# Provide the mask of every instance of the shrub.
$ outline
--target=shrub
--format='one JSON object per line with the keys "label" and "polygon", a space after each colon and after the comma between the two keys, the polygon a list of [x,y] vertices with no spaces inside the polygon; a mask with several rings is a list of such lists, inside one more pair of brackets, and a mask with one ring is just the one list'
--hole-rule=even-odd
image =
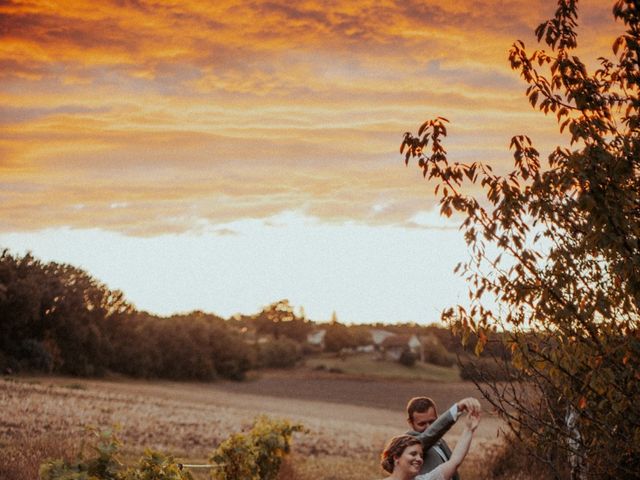
{"label": "shrub", "polygon": [[300,346],[295,341],[285,338],[280,338],[258,345],[258,367],[287,368],[293,367],[302,357]]}
{"label": "shrub", "polygon": [[40,466],[40,480],[194,480],[189,472],[183,472],[173,458],[147,449],[136,467],[131,467],[125,470],[118,456],[120,442],[112,431],[108,430],[99,432],[95,429],[89,429],[90,435],[95,438],[89,447],[95,455],[87,457],[82,448],[76,460],[72,461],[65,459],[49,460]]}
{"label": "shrub", "polygon": [[456,356],[447,350],[439,339],[434,335],[430,335],[423,341],[424,357],[424,362],[440,366],[450,367],[456,363]]}
{"label": "shrub", "polygon": [[301,424],[292,424],[285,420],[272,420],[261,415],[255,421],[251,430],[245,434],[236,434],[225,441],[213,452],[211,459],[213,463],[220,464],[221,468],[214,471],[211,476],[218,480],[275,480],[277,476],[285,456],[289,454],[292,434],[303,429]]}
{"label": "shrub", "polygon": [[414,366],[416,362],[417,358],[417,357],[414,353],[407,349],[401,353],[401,354],[399,358],[399,363],[405,366],[410,367]]}
{"label": "shrub", "polygon": [[250,433],[257,448],[257,457],[256,462],[258,467],[259,475],[261,480],[274,480],[277,476],[285,456],[289,454],[292,434],[302,430],[302,425],[298,424],[292,424],[285,420],[274,421],[264,416],[260,416],[256,421]]}
{"label": "shrub", "polygon": [[82,448],[76,461],[68,461],[63,459],[46,461],[40,468],[40,480],[47,480],[115,480],[119,478],[118,473],[122,465],[117,456],[120,442],[112,431],[108,430],[100,432],[94,429],[89,429],[90,433],[97,438],[95,444],[91,445],[91,449],[98,455],[86,459]]}
{"label": "shrub", "polygon": [[256,446],[248,435],[237,433],[221,443],[210,458],[211,462],[220,465],[221,468],[217,469],[212,472],[212,478],[219,480],[234,480],[238,479],[251,480],[259,480],[257,464],[256,465],[257,451]]}
{"label": "shrub", "polygon": [[[86,456],[83,447],[74,462],[66,458],[47,461],[40,466],[40,480],[193,480],[191,473],[183,470],[173,457],[147,449],[136,466],[125,468],[118,456],[120,442],[111,430],[100,432],[94,429],[89,429],[93,440],[90,445],[93,456]],[[223,442],[212,454],[211,461],[220,467],[212,471],[212,478],[220,480],[276,480],[285,455],[289,455],[292,433],[303,430],[301,424],[292,424],[285,420],[274,420],[261,416],[256,419],[251,430],[245,434],[235,434]],[[34,478],[34,475],[23,478]],[[0,466],[0,473],[4,472]]]}
{"label": "shrub", "polygon": [[128,469],[123,475],[121,480],[193,480],[192,475],[187,471],[183,471],[171,456],[166,456],[158,452],[146,450],[144,456],[141,458],[137,467]]}

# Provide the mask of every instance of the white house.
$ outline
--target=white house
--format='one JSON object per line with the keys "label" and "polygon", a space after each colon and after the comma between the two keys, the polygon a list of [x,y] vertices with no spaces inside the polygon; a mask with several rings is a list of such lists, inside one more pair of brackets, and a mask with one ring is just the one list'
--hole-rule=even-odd
{"label": "white house", "polygon": [[385,330],[375,329],[371,329],[370,332],[372,340],[374,345],[378,347],[382,345],[385,339],[396,335],[393,333]]}
{"label": "white house", "polygon": [[403,352],[408,350],[418,355],[421,353],[421,342],[415,334],[399,334],[386,337],[380,346],[383,353],[383,356],[395,360],[399,360]]}
{"label": "white house", "polygon": [[325,334],[326,336],[326,329],[322,329],[318,330],[315,330],[307,334],[307,343],[312,345],[319,347],[324,350]]}

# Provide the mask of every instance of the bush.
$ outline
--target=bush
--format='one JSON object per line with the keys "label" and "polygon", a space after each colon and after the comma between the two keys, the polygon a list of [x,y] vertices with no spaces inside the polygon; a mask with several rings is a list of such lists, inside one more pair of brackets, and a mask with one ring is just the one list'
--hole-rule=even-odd
{"label": "bush", "polygon": [[440,366],[450,367],[456,363],[456,356],[447,350],[439,339],[435,335],[431,335],[423,341],[424,357],[424,362]]}
{"label": "bush", "polygon": [[411,367],[415,365],[417,358],[417,357],[414,353],[407,349],[401,353],[401,354],[399,358],[399,363],[407,367]]}
{"label": "bush", "polygon": [[233,480],[237,479],[254,480],[259,480],[257,464],[256,465],[257,449],[254,443],[250,437],[244,434],[237,433],[221,443],[210,458],[211,462],[219,465],[221,467],[212,472],[212,478],[220,480]]}
{"label": "bush", "polygon": [[301,349],[297,342],[286,338],[282,338],[273,340],[258,346],[257,364],[258,368],[272,367],[273,368],[289,368],[294,366],[302,357]]}
{"label": "bush", "polygon": [[303,429],[301,424],[292,424],[284,420],[277,421],[261,416],[256,419],[252,428],[247,434],[235,434],[220,445],[212,454],[211,461],[221,465],[220,469],[215,470],[211,475],[218,480],[276,480],[284,457],[289,454],[292,434]]}
{"label": "bush", "polygon": [[87,456],[82,448],[75,461],[64,459],[48,460],[40,466],[40,480],[193,480],[192,475],[187,471],[183,471],[178,463],[174,461],[173,457],[147,449],[136,467],[125,468],[121,462],[118,454],[120,442],[112,431],[108,430],[100,432],[94,429],[89,429],[93,440],[90,444],[90,449],[95,455]]}
{"label": "bush", "polygon": [[96,453],[96,457],[85,458],[83,448],[80,452],[76,461],[70,461],[63,459],[46,461],[40,468],[40,480],[47,480],[115,480],[121,478],[118,474],[121,464],[117,454],[120,442],[112,431],[108,430],[100,432],[94,429],[89,429],[91,435],[97,438],[90,448]]}
{"label": "bush", "polygon": [[144,455],[140,460],[138,466],[127,470],[122,477],[123,480],[193,480],[192,475],[187,471],[182,471],[181,467],[174,461],[173,457],[164,455],[150,450],[146,450]]}
{"label": "bush", "polygon": [[258,467],[259,475],[261,480],[275,480],[277,476],[285,456],[290,453],[290,446],[292,434],[302,430],[302,425],[298,424],[292,424],[284,420],[276,421],[268,419],[267,417],[262,416],[258,418],[250,432],[257,450],[257,457],[256,462]]}
{"label": "bush", "polygon": [[[183,470],[173,457],[147,449],[136,466],[125,468],[118,456],[120,442],[112,431],[99,432],[95,429],[88,430],[93,439],[89,446],[94,455],[86,456],[83,448],[73,461],[66,458],[45,461],[40,468],[40,480],[193,480],[191,473]],[[254,422],[252,429],[246,434],[235,434],[221,444],[212,454],[211,461],[220,467],[212,471],[212,478],[220,480],[276,480],[285,455],[289,455],[292,433],[303,430],[301,424],[292,424],[285,420],[272,420],[266,417],[258,417]],[[34,474],[22,478],[35,478]],[[0,465],[0,473],[4,472]]]}

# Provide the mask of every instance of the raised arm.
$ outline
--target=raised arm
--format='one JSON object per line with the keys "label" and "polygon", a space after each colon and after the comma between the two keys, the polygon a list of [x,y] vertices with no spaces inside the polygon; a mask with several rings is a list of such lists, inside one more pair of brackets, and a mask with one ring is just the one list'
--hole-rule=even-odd
{"label": "raised arm", "polygon": [[470,414],[480,414],[480,404],[478,400],[472,397],[468,397],[456,402],[456,404],[443,413],[424,431],[420,433],[410,432],[421,440],[424,449],[430,448],[438,442],[442,437],[455,423],[458,417],[462,412],[466,412]]}
{"label": "raised arm", "polygon": [[440,439],[455,423],[457,419],[457,414],[455,417],[451,408],[440,415],[427,429],[420,433],[412,432],[422,443],[425,450],[436,444]]}
{"label": "raised arm", "polygon": [[439,466],[443,475],[446,480],[452,478],[455,473],[467,454],[475,431],[478,425],[480,416],[479,413],[471,413],[468,416],[464,430],[453,451],[449,460],[443,464]]}

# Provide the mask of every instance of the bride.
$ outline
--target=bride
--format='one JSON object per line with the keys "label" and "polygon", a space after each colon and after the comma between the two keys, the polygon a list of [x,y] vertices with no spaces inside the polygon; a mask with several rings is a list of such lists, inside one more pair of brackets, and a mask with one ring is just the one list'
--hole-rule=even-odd
{"label": "bride", "polygon": [[479,423],[479,413],[468,415],[463,432],[453,451],[449,460],[434,469],[426,474],[418,475],[423,462],[423,450],[421,441],[412,435],[400,435],[391,439],[381,456],[381,467],[391,474],[384,480],[447,480],[451,479],[467,454],[474,433]]}

